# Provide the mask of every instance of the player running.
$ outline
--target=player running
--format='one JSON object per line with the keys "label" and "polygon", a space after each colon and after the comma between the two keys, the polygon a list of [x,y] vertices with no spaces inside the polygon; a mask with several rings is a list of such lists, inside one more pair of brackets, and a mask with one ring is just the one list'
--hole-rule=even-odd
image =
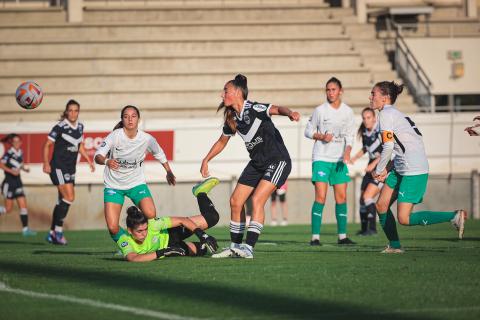
{"label": "player running", "polygon": [[[74,189],[76,168],[78,153],[86,159],[93,173],[95,168],[84,147],[83,140],[84,125],[78,121],[80,110],[80,104],[73,99],[68,101],[59,121],[52,129],[49,134],[43,149],[43,172],[49,174],[52,182],[58,188],[58,200],[53,212],[51,228],[45,239],[50,243],[60,245],[66,245],[67,241],[63,232],[63,224],[68,212],[70,206],[74,200]],[[53,145],[53,153],[50,161],[50,149]]]}
{"label": "player running", "polygon": [[[384,186],[377,201],[376,206],[380,222],[390,243],[382,253],[403,253],[397,231],[395,219],[390,208],[395,199],[394,191],[398,191],[397,208],[397,216],[400,224],[408,226],[420,225],[425,226],[438,223],[449,222],[457,229],[459,239],[463,238],[465,220],[467,216],[466,210],[446,211],[422,211],[412,212],[414,205],[422,202],[427,185],[429,166],[423,142],[422,134],[413,121],[398,110],[394,105],[398,95],[403,91],[403,86],[392,82],[383,81],[376,84],[371,91],[370,104],[372,108],[379,111],[379,122],[383,143],[383,148],[379,162],[375,170],[372,174],[373,178],[385,182]],[[386,168],[393,152],[395,152],[394,165],[393,170],[389,175]]]}
{"label": "player running", "polygon": [[333,77],[326,82],[326,91],[327,101],[315,109],[305,129],[305,136],[315,141],[313,149],[312,162],[312,181],[315,187],[315,198],[311,212],[311,227],[312,237],[309,245],[320,246],[320,233],[324,206],[329,185],[333,186],[335,201],[335,214],[337,222],[338,245],[350,245],[355,243],[347,237],[347,183],[351,181],[347,165],[350,161],[350,155],[354,139],[354,115],[352,109],[340,99],[343,91],[341,82],[337,78]]}
{"label": "player running", "polygon": [[96,164],[105,165],[104,174],[104,212],[108,229],[113,240],[117,242],[123,232],[119,227],[119,219],[125,196],[131,199],[134,204],[139,207],[148,219],[153,219],[156,215],[156,209],[144,176],[143,163],[147,152],[151,153],[162,165],[167,173],[166,178],[169,185],[175,185],[176,179],[170,167],[164,152],[154,137],[138,128],[140,112],[135,106],[127,105],[121,111],[121,121],[115,126],[113,131],[106,137],[96,152],[94,157]]}
{"label": "player running", "polygon": [[[372,173],[379,161],[382,150],[382,143],[380,131],[374,110],[370,108],[366,108],[362,110],[362,123],[359,128],[357,134],[362,140],[362,148],[351,158],[351,164],[353,164],[366,153],[368,153],[369,159],[361,185],[360,206],[361,230],[356,234],[363,236],[377,235],[376,224],[376,211],[374,198],[378,195],[384,183],[377,181],[372,177]],[[387,169],[389,172],[393,167],[393,163],[389,162]]]}
{"label": "player running", "polygon": [[20,217],[23,229],[22,230],[23,236],[33,236],[37,233],[28,227],[28,212],[26,198],[23,189],[23,184],[20,175],[21,170],[29,173],[29,168],[24,165],[23,160],[22,141],[19,135],[13,133],[4,137],[1,142],[9,144],[11,147],[4,154],[0,161],[0,169],[4,170],[5,176],[1,186],[2,193],[5,199],[5,205],[0,207],[0,216],[7,213],[11,212],[15,199],[20,210]]}
{"label": "player running", "polygon": [[[217,258],[235,257],[248,258],[253,258],[253,249],[263,228],[265,216],[264,207],[267,200],[274,191],[285,183],[291,170],[291,160],[280,133],[275,127],[271,119],[271,115],[280,115],[287,116],[293,121],[300,120],[300,114],[284,107],[255,102],[247,100],[248,95],[247,78],[239,73],[234,80],[229,81],[225,84],[222,96],[223,101],[217,110],[224,110],[224,124],[222,134],[203,160],[200,171],[203,177],[209,176],[208,163],[225,148],[230,138],[237,132],[244,141],[251,160],[244,169],[230,198],[231,216],[230,229],[231,247],[211,257]],[[243,206],[253,191],[252,200],[253,207],[252,216],[247,232],[246,243],[242,244],[245,227],[245,215],[242,211]]]}
{"label": "player running", "polygon": [[[152,219],[148,219],[137,207],[132,206],[127,209],[127,216],[126,221],[128,233],[124,231],[117,241],[118,246],[127,261],[138,262],[144,262],[166,257],[179,256],[202,256],[206,254],[207,248],[212,253],[216,251],[218,246],[215,238],[205,233],[204,230],[211,228],[217,224],[219,220],[219,215],[207,194],[213,187],[219,183],[218,178],[210,178],[193,187],[192,192],[196,196],[201,214],[189,217],[165,217]],[[184,240],[194,234],[199,238],[200,242],[185,242]]]}

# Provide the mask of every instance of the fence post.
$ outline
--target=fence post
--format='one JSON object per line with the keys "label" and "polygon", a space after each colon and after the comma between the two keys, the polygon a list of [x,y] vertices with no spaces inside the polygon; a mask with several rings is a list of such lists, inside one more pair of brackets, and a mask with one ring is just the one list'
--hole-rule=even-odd
{"label": "fence post", "polygon": [[480,219],[480,175],[478,171],[474,170],[471,174],[471,217],[475,219]]}

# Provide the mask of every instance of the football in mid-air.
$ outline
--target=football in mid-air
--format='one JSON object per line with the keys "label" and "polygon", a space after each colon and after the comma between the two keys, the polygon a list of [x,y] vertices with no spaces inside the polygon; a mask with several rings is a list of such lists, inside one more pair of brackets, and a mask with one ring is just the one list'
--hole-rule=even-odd
{"label": "football in mid-air", "polygon": [[16,91],[16,101],[22,108],[27,109],[34,109],[38,107],[41,103],[43,98],[43,92],[40,86],[36,83],[32,81],[27,81],[20,84]]}

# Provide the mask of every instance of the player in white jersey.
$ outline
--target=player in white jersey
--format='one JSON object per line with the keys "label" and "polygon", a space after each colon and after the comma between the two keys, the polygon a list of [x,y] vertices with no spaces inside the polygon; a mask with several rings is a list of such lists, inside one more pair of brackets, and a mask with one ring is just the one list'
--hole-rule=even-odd
{"label": "player in white jersey", "polygon": [[[383,147],[379,163],[372,174],[374,178],[385,183],[376,204],[377,210],[382,227],[390,243],[382,253],[403,253],[397,232],[395,219],[390,209],[391,204],[395,201],[394,194],[398,191],[397,208],[397,216],[400,224],[408,226],[419,225],[423,226],[450,221],[458,231],[458,238],[463,238],[464,225],[467,214],[465,210],[458,210],[445,212],[427,211],[412,212],[414,205],[422,202],[427,185],[429,168],[421,133],[412,120],[401,112],[393,105],[397,97],[403,90],[403,85],[398,85],[393,82],[384,81],[376,84],[371,91],[370,104],[373,109],[379,110],[379,122],[382,135]],[[394,150],[396,155],[394,159],[394,170],[388,175],[386,167]]]}
{"label": "player in white jersey", "polygon": [[116,243],[122,234],[122,229],[119,228],[119,219],[125,196],[129,197],[135,205],[139,207],[149,220],[156,217],[156,209],[149,189],[146,183],[143,168],[143,163],[147,152],[151,153],[163,166],[167,173],[166,180],[171,185],[175,185],[176,180],[163,151],[156,140],[150,134],[138,129],[140,114],[139,110],[134,106],[124,106],[121,112],[121,120],[103,142],[96,152],[94,161],[98,164],[105,165],[104,176],[104,207],[106,223],[112,238]]}
{"label": "player in white jersey", "polygon": [[335,77],[328,80],[326,87],[327,102],[317,107],[314,111],[305,129],[305,136],[315,141],[313,149],[312,162],[312,181],[315,187],[315,199],[311,212],[312,221],[311,228],[312,236],[311,245],[320,245],[320,233],[324,206],[329,185],[333,186],[336,205],[335,212],[337,222],[338,244],[342,245],[355,244],[347,236],[347,205],[346,201],[347,189],[347,184],[350,180],[347,164],[350,160],[350,156],[355,134],[353,110],[340,100],[343,92],[341,82]]}

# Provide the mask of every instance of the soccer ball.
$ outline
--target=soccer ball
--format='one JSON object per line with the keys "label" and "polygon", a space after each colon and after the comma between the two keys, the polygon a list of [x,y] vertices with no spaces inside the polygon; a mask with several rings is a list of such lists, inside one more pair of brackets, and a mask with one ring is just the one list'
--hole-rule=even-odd
{"label": "soccer ball", "polygon": [[43,92],[40,86],[36,83],[32,81],[27,81],[20,84],[16,91],[16,101],[22,108],[27,109],[34,109],[38,107],[41,103],[43,98]]}

